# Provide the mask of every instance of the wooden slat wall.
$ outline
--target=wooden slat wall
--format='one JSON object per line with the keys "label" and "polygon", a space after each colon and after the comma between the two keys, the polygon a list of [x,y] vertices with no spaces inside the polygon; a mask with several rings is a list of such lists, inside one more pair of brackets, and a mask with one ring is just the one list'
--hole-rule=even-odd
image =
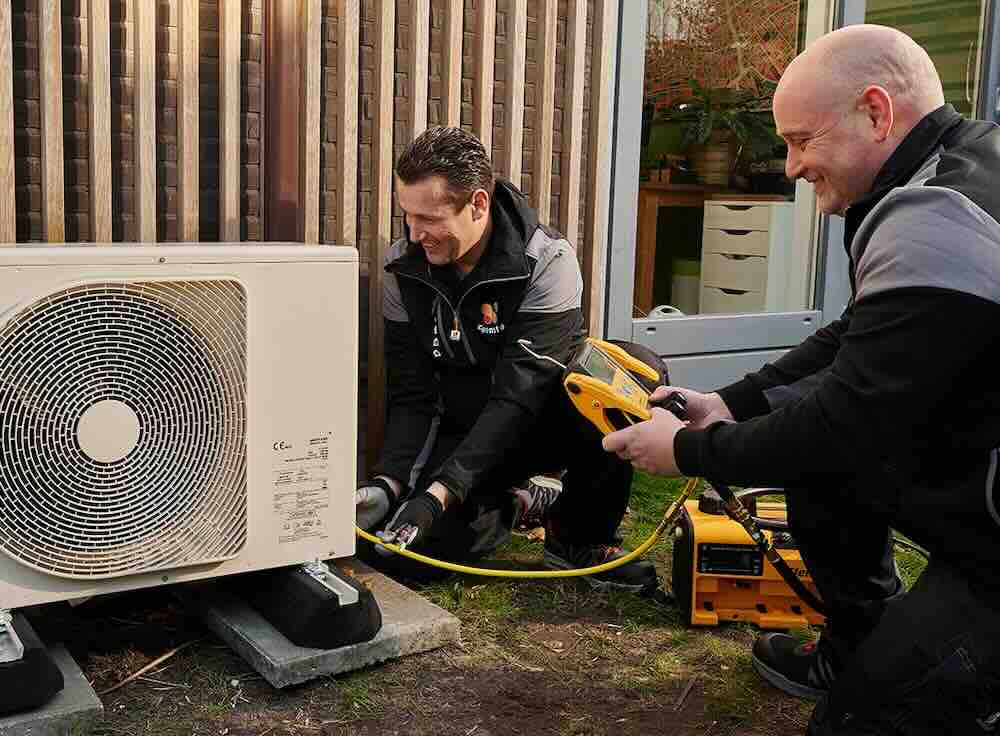
{"label": "wooden slat wall", "polygon": [[89,165],[90,183],[91,230],[92,238],[95,242],[110,242],[112,237],[111,119],[110,58],[110,21],[108,0],[88,0],[89,120],[90,162],[106,162],[99,165]]}
{"label": "wooden slat wall", "polygon": [[301,47],[302,51],[301,62],[300,124],[303,128],[300,137],[300,166],[298,239],[306,243],[317,243],[319,239],[320,127],[320,85],[322,10],[321,0],[302,0],[301,28],[302,34]]}
{"label": "wooden slat wall", "polygon": [[39,61],[41,124],[41,152],[42,230],[43,238],[49,242],[61,242],[65,240],[64,143],[63,133],[62,37],[60,11],[61,4],[53,2],[40,2],[39,7]]}
{"label": "wooden slat wall", "polygon": [[478,42],[476,53],[476,72],[473,96],[474,110],[473,130],[483,143],[487,152],[492,149],[493,123],[493,92],[495,56],[496,0],[480,0],[476,22]]}
{"label": "wooden slat wall", "polygon": [[[397,118],[394,100],[396,0],[370,0],[375,17],[373,71],[361,69],[361,0],[336,0],[329,11],[336,15],[336,89],[321,90],[323,0],[299,0],[302,32],[295,43],[302,49],[299,125],[301,239],[312,243],[319,238],[320,144],[322,127],[335,121],[335,161],[327,162],[325,176],[336,178],[332,208],[336,210],[335,243],[356,244],[367,252],[369,282],[369,461],[380,447],[384,400],[381,263],[391,238],[393,149],[395,132],[411,139],[427,128],[431,3],[444,13],[440,117],[442,124],[461,125],[464,28],[475,41],[464,70],[472,82],[472,119],[467,121],[491,151],[495,125],[502,157],[497,167],[517,184],[530,173],[532,199],[543,223],[555,222],[582,250],[588,319],[599,328],[608,205],[608,107],[612,81],[605,61],[612,50],[618,0],[591,0],[594,12],[588,145],[583,149],[584,75],[588,0],[567,0],[565,82],[557,90],[555,73],[559,4],[552,0],[536,1],[538,39],[532,59],[526,59],[528,0],[507,0],[503,69],[495,69],[497,0],[477,0],[468,19],[463,0],[410,0],[408,21],[410,36],[406,92],[410,114]],[[129,6],[134,25],[134,133],[136,233],[143,242],[156,240],[156,72],[157,3],[131,0]],[[241,32],[245,33],[244,0],[219,0],[220,142],[220,238],[227,241],[239,240],[241,133]],[[178,239],[199,240],[199,0],[172,0],[178,16]],[[39,39],[44,238],[53,242],[65,238],[60,10],[59,3],[39,2]],[[11,68],[10,5],[0,0],[0,242],[15,240],[13,113]],[[110,158],[108,0],[90,0],[89,49],[91,88],[91,161]],[[374,78],[371,160],[371,213],[359,210],[360,154],[360,78],[363,70]],[[109,240],[111,189],[107,166],[91,166],[91,200],[94,239]],[[533,160],[523,160],[526,72],[529,61],[536,65]],[[563,108],[560,213],[552,213],[554,115],[557,94]],[[361,223],[371,224],[371,237],[360,243]],[[494,98],[494,79],[503,79],[503,95]],[[503,105],[503,119],[494,121],[494,103]],[[322,96],[337,109],[321,113]],[[584,224],[580,228],[578,204],[585,201]],[[586,189],[580,188],[585,166]]]}
{"label": "wooden slat wall", "polygon": [[16,215],[13,113],[13,63],[11,6],[9,2],[0,2],[0,245],[13,244],[16,239]]}
{"label": "wooden slat wall", "polygon": [[219,85],[220,89],[219,132],[219,208],[220,240],[232,242],[240,241],[240,103],[241,13],[240,0],[219,0]]}
{"label": "wooden slat wall", "polygon": [[409,98],[410,102],[410,138],[415,138],[427,128],[430,31],[429,19],[430,15],[430,0],[410,0],[411,15],[409,24],[410,44]]}
{"label": "wooden slat wall", "polygon": [[337,91],[338,101],[346,101],[339,105],[336,138],[338,143],[336,167],[338,179],[336,208],[337,228],[337,241],[342,244],[357,244],[358,149],[359,41],[360,33],[359,0],[338,0],[337,6],[338,18]]}
{"label": "wooden slat wall", "polygon": [[132,0],[131,9],[135,27],[134,54],[134,135],[136,236],[140,242],[153,242],[157,239],[156,196],[157,177],[156,156],[156,90],[155,85],[156,63],[156,4],[145,0]]}
{"label": "wooden slat wall", "polygon": [[590,94],[590,128],[588,132],[586,211],[584,233],[585,248],[583,261],[584,281],[589,285],[584,294],[584,314],[592,334],[604,334],[603,297],[605,290],[605,274],[606,254],[604,246],[607,239],[608,227],[610,176],[610,141],[607,133],[610,123],[610,102],[612,91],[611,65],[607,61],[616,48],[617,24],[617,0],[594,0],[592,36]]}
{"label": "wooden slat wall", "polygon": [[506,158],[503,164],[504,173],[511,182],[520,187],[523,161],[522,153],[524,134],[524,99],[527,27],[527,0],[508,0],[507,34],[506,81],[504,93],[504,106],[506,123],[504,149]]}
{"label": "wooden slat wall", "polygon": [[537,51],[541,54],[536,60],[539,71],[539,77],[537,83],[537,139],[535,143],[535,159],[533,163],[533,182],[532,201],[542,224],[550,224],[554,105],[555,82],[556,28],[556,3],[544,0],[539,4]]}
{"label": "wooden slat wall", "polygon": [[444,55],[442,76],[444,81],[442,93],[442,106],[443,124],[452,127],[460,125],[461,119],[461,95],[463,44],[463,0],[447,0],[447,10],[445,14]]}
{"label": "wooden slat wall", "polygon": [[199,25],[199,0],[178,0],[178,98],[177,121],[178,156],[178,241],[193,242],[199,240]]}
{"label": "wooden slat wall", "polygon": [[373,466],[382,442],[385,405],[384,329],[382,315],[382,287],[384,276],[381,265],[391,239],[393,151],[395,0],[378,0],[376,4],[375,55],[375,89],[373,131],[372,135],[374,240],[370,251],[369,280],[369,344],[368,405],[369,421],[366,442],[368,466]]}

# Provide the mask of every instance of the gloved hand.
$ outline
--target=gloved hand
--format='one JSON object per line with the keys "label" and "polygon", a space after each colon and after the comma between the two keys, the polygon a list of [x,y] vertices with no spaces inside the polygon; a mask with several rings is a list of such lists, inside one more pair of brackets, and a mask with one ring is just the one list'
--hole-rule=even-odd
{"label": "gloved hand", "polygon": [[395,493],[390,483],[385,478],[380,477],[360,483],[355,492],[356,520],[357,526],[364,530],[369,531],[380,524],[387,516],[396,497]]}
{"label": "gloved hand", "polygon": [[[403,503],[386,527],[384,531],[378,532],[376,536],[385,542],[396,544],[404,548],[412,546],[422,534],[426,533],[443,513],[444,508],[440,500],[429,492],[423,492]],[[382,546],[375,547],[379,553],[387,556],[393,553]]]}

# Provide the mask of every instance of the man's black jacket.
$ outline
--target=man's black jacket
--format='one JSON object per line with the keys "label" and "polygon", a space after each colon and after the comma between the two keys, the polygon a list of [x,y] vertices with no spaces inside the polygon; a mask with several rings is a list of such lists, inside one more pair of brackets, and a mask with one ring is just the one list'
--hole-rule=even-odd
{"label": "man's black jacket", "polygon": [[384,447],[376,471],[409,485],[414,466],[429,437],[434,417],[440,416],[440,432],[460,432],[465,438],[453,454],[432,476],[463,501],[484,479],[536,418],[559,385],[561,370],[551,362],[535,360],[516,343],[519,338],[531,339],[533,350],[565,363],[583,339],[582,280],[574,249],[563,237],[539,225],[523,194],[502,179],[497,184],[491,206],[492,236],[478,264],[460,281],[452,266],[436,267],[428,263],[421,246],[402,238],[388,252],[383,294],[387,388],[387,422]]}

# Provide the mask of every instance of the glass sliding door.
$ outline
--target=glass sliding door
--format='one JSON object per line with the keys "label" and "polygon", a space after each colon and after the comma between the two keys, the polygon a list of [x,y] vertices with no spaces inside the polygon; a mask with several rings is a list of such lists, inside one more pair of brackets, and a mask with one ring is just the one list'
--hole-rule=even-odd
{"label": "glass sliding door", "polygon": [[790,183],[784,176],[785,149],[774,130],[770,96],[786,65],[810,40],[831,29],[834,0],[630,0],[621,5],[621,52],[619,64],[614,206],[607,323],[609,336],[644,343],[669,360],[675,382],[700,389],[728,382],[774,358],[816,330],[821,314],[816,305],[818,223],[811,185]]}

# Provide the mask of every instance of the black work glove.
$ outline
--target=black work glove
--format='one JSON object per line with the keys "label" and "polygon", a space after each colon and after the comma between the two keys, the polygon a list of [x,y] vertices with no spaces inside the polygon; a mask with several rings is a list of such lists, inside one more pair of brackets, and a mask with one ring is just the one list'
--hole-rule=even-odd
{"label": "black work glove", "polygon": [[396,497],[388,481],[383,478],[377,478],[360,482],[355,492],[356,525],[365,531],[369,531],[377,526],[388,516]]}
{"label": "black work glove", "polygon": [[[385,542],[395,544],[403,548],[411,546],[417,541],[421,534],[425,534],[441,516],[444,510],[442,503],[433,495],[427,492],[423,492],[403,503],[387,525],[385,530],[377,533],[378,538]],[[385,556],[392,555],[391,551],[378,545],[377,551]]]}

